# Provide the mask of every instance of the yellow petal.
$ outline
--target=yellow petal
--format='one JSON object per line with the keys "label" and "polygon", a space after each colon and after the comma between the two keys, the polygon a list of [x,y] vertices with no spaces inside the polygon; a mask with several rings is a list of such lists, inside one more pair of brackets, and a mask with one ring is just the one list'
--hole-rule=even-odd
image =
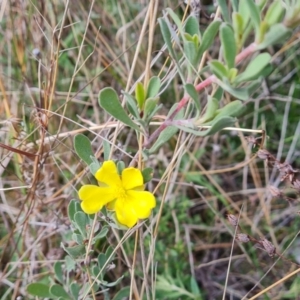
{"label": "yellow petal", "polygon": [[126,226],[130,228],[134,226],[137,222],[138,221],[138,217],[136,215],[134,210],[133,209],[132,205],[128,204],[128,202],[118,199],[117,200],[115,204],[115,210],[117,219],[119,223]]}
{"label": "yellow petal", "polygon": [[116,164],[111,160],[107,161],[105,161],[99,170],[96,172],[95,177],[99,182],[104,183],[108,186],[113,187],[117,186],[121,186],[121,180],[119,174],[118,175]]}
{"label": "yellow petal", "polygon": [[123,170],[122,175],[122,184],[124,189],[126,190],[130,190],[134,188],[139,187],[143,185],[143,177],[141,171],[138,169],[130,167]]}
{"label": "yellow petal", "polygon": [[149,217],[151,213],[151,209],[155,207],[156,203],[155,198],[150,192],[144,191],[136,191],[132,190],[127,192],[127,197],[124,199],[116,199],[114,210],[115,208],[117,218],[120,223],[129,227],[133,227],[137,223],[138,219],[144,219]]}
{"label": "yellow petal", "polygon": [[104,205],[113,200],[116,198],[115,191],[114,189],[107,187],[104,188],[93,185],[83,185],[78,192],[79,197],[82,202],[81,201],[81,206],[84,212],[88,214],[93,214],[101,210]]}
{"label": "yellow petal", "polygon": [[150,216],[152,208],[156,207],[156,202],[155,198],[153,194],[147,191],[138,191],[132,190],[127,192],[127,197],[126,201],[130,202],[134,209],[136,216],[140,219],[148,218]]}

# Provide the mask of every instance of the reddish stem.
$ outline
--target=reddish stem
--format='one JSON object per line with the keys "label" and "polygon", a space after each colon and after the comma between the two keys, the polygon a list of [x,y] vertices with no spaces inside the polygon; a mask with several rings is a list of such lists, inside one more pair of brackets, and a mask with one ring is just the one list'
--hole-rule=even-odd
{"label": "reddish stem", "polygon": [[[166,124],[170,123],[181,109],[186,106],[190,98],[189,95],[185,95],[178,103],[177,107],[176,108],[172,114],[152,133],[148,140],[144,143],[144,147],[148,147],[159,135],[168,125]],[[237,64],[252,54],[256,51],[256,44],[252,43],[240,53],[236,56],[235,63]],[[194,87],[198,93],[214,82],[216,78],[215,75],[212,75]]]}

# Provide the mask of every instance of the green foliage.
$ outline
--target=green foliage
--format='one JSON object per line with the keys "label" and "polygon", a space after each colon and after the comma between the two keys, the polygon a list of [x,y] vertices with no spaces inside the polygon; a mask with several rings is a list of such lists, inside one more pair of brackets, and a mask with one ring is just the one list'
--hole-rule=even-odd
{"label": "green foliage", "polygon": [[85,163],[89,165],[93,162],[92,157],[94,157],[94,155],[92,149],[90,140],[85,136],[81,134],[79,134],[74,137],[74,147],[77,154]]}
{"label": "green foliage", "polygon": [[103,89],[99,92],[99,105],[112,116],[123,123],[136,130],[139,131],[139,127],[131,120],[126,112],[121,105],[118,96],[116,92],[113,88],[108,87]]}
{"label": "green foliage", "polygon": [[220,38],[223,49],[223,53],[226,64],[229,69],[233,68],[235,65],[236,49],[236,45],[234,36],[234,32],[230,26],[226,24],[222,24],[220,28]]}

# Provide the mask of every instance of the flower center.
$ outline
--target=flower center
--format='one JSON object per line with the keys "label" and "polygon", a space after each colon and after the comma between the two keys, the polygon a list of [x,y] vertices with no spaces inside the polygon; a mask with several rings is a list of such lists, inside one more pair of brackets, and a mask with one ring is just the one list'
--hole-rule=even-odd
{"label": "flower center", "polygon": [[116,198],[124,200],[126,199],[126,190],[121,186],[119,186],[115,188],[115,190]]}

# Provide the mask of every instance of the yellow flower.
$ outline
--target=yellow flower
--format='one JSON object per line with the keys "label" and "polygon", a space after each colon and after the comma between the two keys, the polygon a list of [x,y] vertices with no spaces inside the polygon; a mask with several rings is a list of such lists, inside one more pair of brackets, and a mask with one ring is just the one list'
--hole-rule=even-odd
{"label": "yellow flower", "polygon": [[100,169],[96,172],[95,177],[99,181],[99,186],[93,185],[83,185],[78,192],[79,197],[82,201],[81,206],[84,212],[88,214],[93,214],[101,210],[104,205],[107,205],[108,209],[115,211],[118,222],[129,227],[133,227],[139,219],[144,219],[149,217],[152,209],[156,206],[156,201],[154,195],[148,191],[144,191],[142,172],[138,169],[130,167],[123,170],[121,176],[118,173],[116,165],[113,161],[109,160],[104,162]]}

